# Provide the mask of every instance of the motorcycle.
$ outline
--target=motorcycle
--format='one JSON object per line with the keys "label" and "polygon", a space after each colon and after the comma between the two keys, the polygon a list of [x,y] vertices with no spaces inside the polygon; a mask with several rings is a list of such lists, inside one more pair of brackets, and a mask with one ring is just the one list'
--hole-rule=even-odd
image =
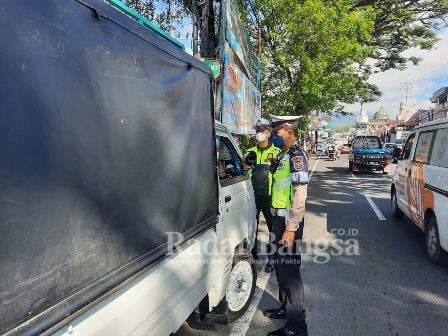
{"label": "motorcycle", "polygon": [[335,161],[336,159],[336,155],[337,155],[335,150],[333,149],[329,149],[328,151],[328,155],[331,160]]}

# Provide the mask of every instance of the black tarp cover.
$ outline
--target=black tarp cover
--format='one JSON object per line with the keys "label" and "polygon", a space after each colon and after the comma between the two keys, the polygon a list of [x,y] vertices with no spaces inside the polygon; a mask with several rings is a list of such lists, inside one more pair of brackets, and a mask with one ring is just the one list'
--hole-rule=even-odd
{"label": "black tarp cover", "polygon": [[23,334],[38,334],[107,292],[137,272],[163,256],[168,231],[184,232],[190,238],[216,223],[218,202],[213,120],[210,91],[210,71],[206,66],[101,0],[22,0],[0,1],[0,333]]}

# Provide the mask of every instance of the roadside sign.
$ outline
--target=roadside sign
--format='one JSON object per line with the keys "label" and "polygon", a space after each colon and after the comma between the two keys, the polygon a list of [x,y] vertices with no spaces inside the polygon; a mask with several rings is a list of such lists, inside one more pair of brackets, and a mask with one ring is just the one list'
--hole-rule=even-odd
{"label": "roadside sign", "polygon": [[202,59],[202,61],[210,67],[212,72],[212,76],[216,79],[220,77],[221,75],[221,64],[219,60],[213,59]]}

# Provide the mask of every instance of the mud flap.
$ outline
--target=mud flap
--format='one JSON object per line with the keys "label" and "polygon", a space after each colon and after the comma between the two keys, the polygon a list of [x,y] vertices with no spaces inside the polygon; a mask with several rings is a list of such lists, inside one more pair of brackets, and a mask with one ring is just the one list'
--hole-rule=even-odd
{"label": "mud flap", "polygon": [[229,315],[227,304],[225,297],[223,299],[217,307],[216,307],[210,312],[208,308],[209,307],[208,296],[206,296],[197,307],[194,312],[190,318],[193,318],[195,322],[202,324],[227,324],[229,321],[228,317]]}

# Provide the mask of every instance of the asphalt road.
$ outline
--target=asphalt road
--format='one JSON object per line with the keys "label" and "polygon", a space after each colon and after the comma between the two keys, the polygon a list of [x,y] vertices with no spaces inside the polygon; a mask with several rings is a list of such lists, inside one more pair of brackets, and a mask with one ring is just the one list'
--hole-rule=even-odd
{"label": "asphalt road", "polygon": [[[344,156],[335,162],[322,158],[313,160],[310,166],[315,168],[310,182],[304,233],[302,276],[305,284],[305,304],[310,335],[323,336],[368,336],[372,335],[415,336],[448,335],[448,268],[432,265],[424,254],[424,234],[407,219],[393,219],[389,203],[390,176],[378,174],[352,174],[348,172],[348,157]],[[261,310],[278,306],[278,290],[275,273],[269,275],[263,272],[259,264],[260,272],[255,295],[258,299],[240,320],[231,325],[201,325],[185,323],[175,336],[208,336],[223,335],[258,336],[283,325],[281,320],[269,320],[262,315]],[[323,248],[330,244],[330,249]],[[336,243],[340,248],[334,248]],[[263,233],[259,238],[264,239]]]}

